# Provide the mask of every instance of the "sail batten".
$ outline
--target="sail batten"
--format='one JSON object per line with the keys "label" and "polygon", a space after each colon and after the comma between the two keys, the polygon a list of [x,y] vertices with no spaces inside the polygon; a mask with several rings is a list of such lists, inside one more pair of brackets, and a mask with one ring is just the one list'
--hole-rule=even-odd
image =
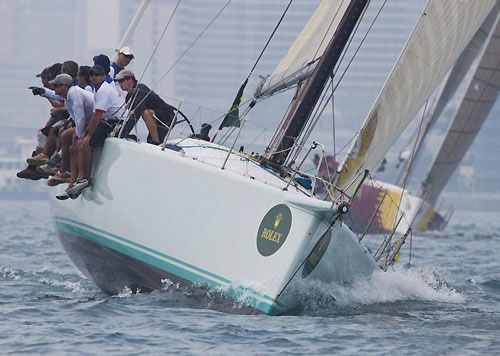
{"label": "sail batten", "polygon": [[[363,169],[373,170],[411,121],[450,69],[496,4],[496,0],[483,0],[479,1],[469,0],[460,1],[430,0],[379,95],[361,129],[357,138],[345,160],[336,181],[337,186],[342,189]],[[355,184],[346,192],[351,194]]]}
{"label": "sail batten", "polygon": [[258,86],[254,95],[257,98],[265,97],[292,87],[299,82],[308,78],[313,72],[320,58],[337,29],[350,3],[350,0],[323,0],[309,21],[306,25],[272,74],[264,78]]}

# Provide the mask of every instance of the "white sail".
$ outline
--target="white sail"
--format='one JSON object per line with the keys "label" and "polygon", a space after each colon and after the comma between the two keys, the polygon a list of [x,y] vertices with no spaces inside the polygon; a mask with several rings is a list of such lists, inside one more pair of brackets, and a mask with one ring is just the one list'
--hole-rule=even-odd
{"label": "white sail", "polygon": [[422,127],[416,131],[405,147],[401,152],[399,156],[400,161],[406,161],[397,185],[401,186],[405,180],[405,177],[409,174],[410,164],[410,159],[413,149],[414,153],[413,161],[418,159],[422,151],[422,142],[433,126],[456,91],[475,59],[476,59],[493,28],[500,9],[500,3],[497,4],[476,33],[464,51],[460,56],[447,77],[439,93],[435,98],[426,113],[422,123]]}
{"label": "white sail", "polygon": [[431,204],[435,204],[440,194],[450,179],[477,135],[498,97],[500,88],[500,22],[497,16],[494,32],[490,36],[483,54],[472,78],[462,102],[454,118],[437,156],[423,184],[423,195]]}
{"label": "white sail", "polygon": [[[430,0],[427,6],[376,101],[347,157],[344,161],[336,182],[337,186],[342,189],[362,170],[373,170],[411,121],[447,73],[493,8],[496,0],[468,0],[460,1]],[[346,191],[352,194],[355,184]]]}
{"label": "white sail", "polygon": [[258,86],[255,97],[262,97],[271,95],[276,92],[290,87],[311,75],[316,65],[317,61],[324,51],[333,36],[351,1],[345,0],[323,0],[323,1],[290,48],[273,73],[262,82]]}

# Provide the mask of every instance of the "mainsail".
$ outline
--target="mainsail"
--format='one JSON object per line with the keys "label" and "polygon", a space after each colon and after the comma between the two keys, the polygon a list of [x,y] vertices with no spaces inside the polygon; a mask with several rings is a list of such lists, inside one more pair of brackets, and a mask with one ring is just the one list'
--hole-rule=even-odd
{"label": "mainsail", "polygon": [[498,97],[500,89],[500,19],[497,13],[494,31],[489,37],[487,44],[480,61],[470,82],[462,102],[452,122],[445,139],[427,176],[423,183],[423,195],[430,204],[434,204],[471,145],[492,108]]}
{"label": "mainsail", "polygon": [[416,131],[399,155],[399,160],[404,162],[401,174],[396,184],[402,186],[410,172],[410,158],[414,150],[413,161],[419,160],[422,150],[422,144],[424,139],[431,129],[456,91],[474,61],[477,57],[492,30],[494,24],[500,9],[500,3],[497,4],[476,33],[447,76],[442,87],[425,114],[421,127]]}
{"label": "mainsail", "polygon": [[261,161],[276,170],[282,172],[284,165],[295,145],[297,138],[301,135],[302,131],[307,124],[316,105],[329,79],[333,76],[333,72],[356,26],[368,4],[369,0],[350,0],[344,12],[332,38],[321,55],[311,75],[302,86],[293,100],[285,119],[277,130]]}
{"label": "mainsail", "polygon": [[349,184],[361,170],[373,170],[411,121],[447,73],[493,8],[497,0],[471,0],[457,1],[431,0],[427,5],[414,31],[408,41],[361,129],[357,138],[344,162],[335,184],[341,189],[346,189],[347,194],[353,194],[355,183],[347,189]]}
{"label": "mainsail", "polygon": [[261,83],[259,84],[255,93],[255,97],[258,98],[269,96],[277,92],[291,87],[300,81],[309,77],[312,73],[320,57],[336,31],[347,8],[351,1],[347,0],[323,0],[323,1],[290,48],[285,56],[271,75],[263,79]]}

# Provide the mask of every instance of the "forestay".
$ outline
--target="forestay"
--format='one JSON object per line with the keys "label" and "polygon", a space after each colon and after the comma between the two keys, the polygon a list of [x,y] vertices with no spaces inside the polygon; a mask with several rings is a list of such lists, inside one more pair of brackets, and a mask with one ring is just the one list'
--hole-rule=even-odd
{"label": "forestay", "polygon": [[413,149],[414,151],[413,161],[418,160],[422,150],[422,142],[440,116],[444,109],[455,93],[474,61],[477,57],[492,30],[500,9],[500,3],[497,3],[458,59],[446,78],[442,87],[425,114],[421,127],[414,134],[404,149],[400,152],[399,159],[405,161],[402,173],[396,185],[402,186],[410,169],[410,160]]}
{"label": "forestay", "polygon": [[[411,121],[463,51],[496,3],[496,0],[464,0],[460,1],[440,0],[430,0],[377,99],[342,165],[341,171],[337,177],[336,184],[340,189],[345,189],[351,180],[362,170],[373,170]],[[345,190],[347,194],[352,194],[355,188],[355,183]]]}
{"label": "forestay", "polygon": [[262,81],[258,86],[254,95],[257,98],[269,96],[276,92],[289,88],[311,75],[318,61],[334,34],[350,3],[350,0],[323,0],[323,1],[290,48],[273,73]]}
{"label": "forestay", "polygon": [[457,111],[437,156],[423,184],[423,196],[427,198],[429,203],[434,204],[461,161],[474,140],[498,97],[500,88],[500,21],[497,15],[494,31],[489,37],[487,44],[480,61],[470,82],[462,102]]}

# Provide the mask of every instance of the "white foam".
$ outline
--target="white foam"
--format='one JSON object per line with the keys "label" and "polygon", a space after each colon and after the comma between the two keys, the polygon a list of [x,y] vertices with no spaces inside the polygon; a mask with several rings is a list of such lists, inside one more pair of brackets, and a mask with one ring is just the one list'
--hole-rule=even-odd
{"label": "white foam", "polygon": [[379,271],[375,272],[368,278],[356,280],[352,286],[337,286],[337,291],[333,290],[333,296],[341,303],[352,303],[367,304],[413,300],[433,301],[451,303],[461,303],[465,302],[465,297],[451,287],[447,286],[433,271],[425,270],[409,269],[411,270],[399,270],[383,272]]}
{"label": "white foam", "polygon": [[41,278],[39,281],[42,283],[58,287],[62,287],[76,293],[83,292],[84,292],[84,288],[82,286],[79,282],[59,281],[57,280],[46,278]]}
{"label": "white foam", "polygon": [[0,266],[0,273],[1,273],[3,278],[10,278],[16,281],[21,280],[21,276],[20,276],[18,271],[14,269],[7,267]]}

